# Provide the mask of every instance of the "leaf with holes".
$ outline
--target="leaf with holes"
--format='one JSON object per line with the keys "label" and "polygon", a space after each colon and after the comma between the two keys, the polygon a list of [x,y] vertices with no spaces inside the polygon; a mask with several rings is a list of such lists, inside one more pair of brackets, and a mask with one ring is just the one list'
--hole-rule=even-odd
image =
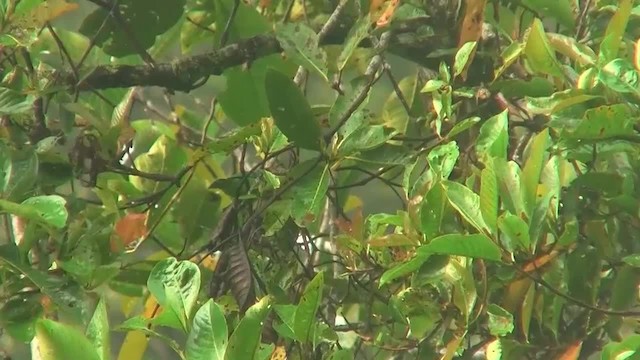
{"label": "leaf with holes", "polygon": [[319,41],[318,36],[313,30],[302,23],[297,22],[295,23],[278,23],[275,30],[276,36],[279,42],[287,55],[291,57],[297,64],[320,75],[326,81],[328,81],[327,53],[319,47]]}

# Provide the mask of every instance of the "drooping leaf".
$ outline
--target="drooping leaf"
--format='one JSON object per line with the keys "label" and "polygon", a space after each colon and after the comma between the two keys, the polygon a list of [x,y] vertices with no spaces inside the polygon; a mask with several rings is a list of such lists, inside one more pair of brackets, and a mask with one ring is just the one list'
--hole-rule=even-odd
{"label": "drooping leaf", "polygon": [[508,129],[508,110],[504,110],[499,114],[492,117],[483,124],[480,129],[480,133],[476,142],[475,149],[479,159],[486,161],[487,158],[494,157],[500,159],[506,159],[509,140]]}
{"label": "drooping leaf", "polygon": [[463,256],[475,258],[480,258],[495,261],[501,261],[501,252],[499,247],[490,239],[487,236],[479,234],[470,234],[466,235],[458,234],[446,234],[433,239],[427,244],[418,248],[418,253],[429,254],[441,254]]}
{"label": "drooping leaf", "polygon": [[309,160],[294,167],[290,173],[288,181],[296,181],[289,192],[292,203],[291,211],[292,215],[296,221],[301,222],[310,215],[314,218],[318,217],[325,200],[329,184],[329,170],[327,166],[314,160]]}
{"label": "drooping leaf", "polygon": [[600,52],[599,56],[601,64],[612,60],[617,57],[631,13],[633,5],[633,0],[620,0],[615,13],[608,25],[602,42],[600,45]]}
{"label": "drooping leaf", "polygon": [[158,317],[154,319],[156,323],[180,328],[186,332],[189,330],[189,319],[200,288],[200,270],[195,264],[189,261],[177,261],[174,257],[169,257],[157,263],[154,267],[149,276],[147,284],[149,291],[157,300],[159,305],[165,309]]}
{"label": "drooping leaf", "polygon": [[111,359],[110,344],[110,331],[108,319],[107,307],[104,298],[100,298],[97,306],[92,318],[87,327],[86,331],[86,335],[95,349],[97,350],[98,358],[101,360],[106,360]]}
{"label": "drooping leaf", "polygon": [[483,219],[480,207],[480,196],[463,185],[452,181],[443,181],[447,197],[451,204],[460,214],[463,218],[480,232],[490,232],[490,230]]}
{"label": "drooping leaf", "polygon": [[477,44],[477,41],[468,41],[456,52],[453,69],[454,69],[454,78],[461,74],[467,67],[475,52]]}
{"label": "drooping leaf", "polygon": [[524,200],[530,214],[532,213],[535,206],[538,192],[538,186],[542,172],[543,167],[545,160],[545,156],[549,142],[549,133],[548,128],[535,136],[531,144],[529,151],[529,155],[522,171],[523,176],[522,180]]}
{"label": "drooping leaf", "polygon": [[486,223],[492,234],[496,234],[497,227],[498,205],[498,191],[497,178],[492,160],[486,162],[486,167],[482,170],[481,174],[480,195],[479,193],[480,208],[483,220]]}
{"label": "drooping leaf", "polygon": [[535,19],[528,33],[524,50],[527,60],[533,71],[561,78],[563,77],[563,73],[545,34],[544,27],[541,20]]}
{"label": "drooping leaf", "polygon": [[185,348],[186,360],[224,360],[228,339],[228,330],[226,320],[223,312],[220,306],[210,299],[195,313],[192,329],[188,336]]}
{"label": "drooping leaf", "polygon": [[225,359],[231,360],[240,359],[253,359],[260,343],[261,332],[263,322],[267,317],[271,309],[272,298],[268,296],[263,298],[258,302],[248,309],[244,316],[240,321],[230,338],[225,355]]}
{"label": "drooping leaf", "polygon": [[519,217],[507,212],[498,217],[498,224],[501,234],[501,239],[506,249],[512,252],[517,249],[526,251],[530,250],[531,241],[530,237],[528,224]]}
{"label": "drooping leaf", "polygon": [[277,126],[288,139],[302,148],[312,150],[321,151],[322,140],[320,127],[314,116],[310,106],[301,91],[289,77],[279,71],[271,69],[267,71],[265,82],[265,87],[271,113]]}
{"label": "drooping leaf", "polygon": [[324,273],[320,272],[307,284],[301,298],[295,313],[293,327],[294,332],[298,340],[303,343],[306,343],[310,341],[316,324],[316,314],[322,299],[322,292],[324,285]]}

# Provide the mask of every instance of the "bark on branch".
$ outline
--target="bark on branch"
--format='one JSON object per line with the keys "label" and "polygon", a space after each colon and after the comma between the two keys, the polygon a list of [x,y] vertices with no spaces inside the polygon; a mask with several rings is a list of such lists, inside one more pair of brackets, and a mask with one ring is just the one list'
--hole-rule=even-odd
{"label": "bark on branch", "polygon": [[[173,90],[187,92],[195,88],[198,81],[208,76],[221,74],[227,69],[282,51],[281,46],[273,34],[263,34],[228,45],[220,49],[203,54],[179,59],[171,62],[152,65],[111,65],[97,66],[87,75],[78,81],[70,70],[61,74],[61,83],[81,91],[139,86],[158,86]],[[441,34],[426,36],[419,33],[431,25],[430,17],[419,17],[395,25],[389,47],[389,51],[418,62],[430,62],[425,56],[435,49],[454,46],[455,41],[450,34]],[[322,41],[323,44],[343,44],[350,26],[339,26]],[[432,58],[431,62],[437,65],[439,60]],[[370,46],[366,40],[360,46]]]}

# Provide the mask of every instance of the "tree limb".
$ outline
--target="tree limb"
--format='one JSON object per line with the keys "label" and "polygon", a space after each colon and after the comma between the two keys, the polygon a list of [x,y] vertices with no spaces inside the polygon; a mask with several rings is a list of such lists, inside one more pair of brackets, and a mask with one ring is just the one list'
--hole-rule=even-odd
{"label": "tree limb", "polygon": [[[213,75],[220,75],[227,69],[283,51],[274,34],[263,34],[237,42],[207,53],[184,58],[169,62],[152,65],[108,65],[98,66],[76,83],[76,79],[71,71],[64,71],[59,78],[63,84],[81,91],[138,86],[158,86],[173,90],[188,92],[197,87],[198,80]],[[448,35],[439,34],[426,37],[419,35],[420,31],[430,24],[430,17],[421,17],[406,20],[392,28],[393,34],[389,43],[389,51],[422,63],[435,61],[436,67],[440,59],[425,59],[433,49],[445,47],[454,44]],[[350,26],[345,24],[338,27],[322,41],[322,45],[343,43]],[[372,46],[368,41],[364,41],[360,46]]]}

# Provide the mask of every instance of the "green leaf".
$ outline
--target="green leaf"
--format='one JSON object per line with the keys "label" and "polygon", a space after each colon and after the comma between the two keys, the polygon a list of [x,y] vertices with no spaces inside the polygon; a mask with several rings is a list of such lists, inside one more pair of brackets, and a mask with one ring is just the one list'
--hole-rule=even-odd
{"label": "green leaf", "polygon": [[502,61],[501,62],[501,66],[495,70],[495,74],[494,78],[497,79],[515,62],[518,60],[524,51],[525,47],[524,45],[518,42],[513,42],[503,50],[500,57]]}
{"label": "green leaf", "polygon": [[499,194],[504,206],[508,211],[521,217],[528,216],[528,214],[524,205],[521,175],[520,167],[513,161],[507,161],[504,159],[493,159],[499,187]]}
{"label": "green leaf", "polygon": [[210,298],[197,312],[194,317],[191,331],[188,336],[185,348],[186,360],[224,360],[228,339],[228,329],[224,313],[221,307]]}
{"label": "green leaf", "polygon": [[498,226],[501,232],[501,239],[506,249],[512,252],[516,249],[520,249],[526,251],[530,251],[531,243],[528,224],[519,217],[507,212],[498,217]]}
{"label": "green leaf", "polygon": [[[170,0],[163,2],[163,6],[156,6],[152,0],[123,0],[118,2],[114,10],[121,14],[118,20],[109,14],[110,8],[100,7],[85,17],[78,31],[82,34],[91,39],[108,54],[118,58],[139,53],[138,47],[147,50],[153,46],[157,36],[164,33],[179,21],[184,11],[185,0]],[[131,42],[129,31],[121,31],[121,21],[126,23],[132,33],[136,35],[136,42]]]}
{"label": "green leaf", "polygon": [[29,198],[20,204],[0,199],[0,210],[34,221],[43,225],[50,226],[60,229],[66,225],[68,214],[66,207],[66,200],[58,195],[43,195]]}
{"label": "green leaf", "polygon": [[551,47],[546,36],[543,25],[541,20],[536,18],[533,23],[526,38],[526,44],[524,50],[528,63],[534,72],[551,75],[559,78],[563,78],[564,74],[555,56],[555,53]]}
{"label": "green leaf", "polygon": [[543,167],[545,160],[545,155],[550,141],[548,127],[534,137],[529,150],[529,155],[522,171],[523,179],[522,177],[523,194],[525,205],[528,209],[528,213],[532,213],[536,205],[537,194],[538,186],[542,172]]}
{"label": "green leaf", "polygon": [[416,271],[420,268],[429,257],[429,254],[417,253],[410,261],[404,262],[389,269],[384,272],[380,278],[379,283],[379,288],[390,282],[394,280]]}
{"label": "green leaf", "polygon": [[[262,57],[253,62],[247,71],[242,65],[225,70],[223,74],[227,81],[227,86],[224,92],[216,96],[224,112],[234,123],[244,126],[258,122],[261,118],[269,116],[269,107],[264,85],[266,73],[271,68],[275,68],[286,73],[293,72],[296,68],[290,68],[278,53],[268,56]],[[243,2],[237,3],[232,0],[214,0],[216,25],[225,26],[235,5],[238,5],[235,15],[228,32],[228,44],[236,41],[271,32],[273,26],[255,8]],[[216,31],[214,35],[215,43],[218,44],[223,31]]]}
{"label": "green leaf", "polygon": [[492,91],[500,91],[507,99],[511,98],[540,97],[551,96],[555,91],[554,85],[544,77],[536,76],[528,80],[514,79],[508,79],[495,81],[489,89]]}
{"label": "green leaf", "polygon": [[306,286],[295,313],[293,327],[297,340],[303,343],[308,343],[311,339],[316,322],[316,313],[320,305],[322,298],[322,292],[324,285],[324,272],[319,272]]}
{"label": "green leaf", "polygon": [[373,149],[382,145],[394,136],[394,132],[388,131],[383,125],[370,125],[366,124],[363,126],[358,128],[348,135],[339,145],[338,150],[338,154],[342,156],[347,156],[359,153],[359,152]]}
{"label": "green leaf", "polygon": [[640,96],[640,75],[631,62],[625,59],[617,58],[606,64],[598,73],[597,77],[600,82],[612,90],[622,94],[634,94],[636,97]]}
{"label": "green leaf", "polygon": [[20,149],[14,149],[0,142],[0,150],[3,154],[0,158],[2,162],[2,168],[0,168],[0,174],[2,177],[2,198],[6,200],[17,201],[24,201],[34,189],[36,183],[40,165],[38,156],[32,148]]}
{"label": "green leaf", "polygon": [[498,211],[498,191],[497,178],[493,164],[493,161],[487,161],[485,168],[481,171],[481,179],[479,199],[482,217],[490,230],[492,235],[496,235]]}
{"label": "green leaf", "polygon": [[588,46],[579,42],[573,37],[555,33],[547,33],[546,35],[550,42],[550,44],[554,49],[556,51],[576,62],[581,66],[594,66],[597,60],[597,57],[593,50]]}
{"label": "green leaf", "polygon": [[491,335],[496,336],[504,336],[512,332],[514,328],[514,322],[513,315],[509,312],[498,305],[494,304],[490,304],[487,308],[488,320],[488,324],[489,330]]}
{"label": "green leaf", "polygon": [[22,114],[31,110],[33,102],[35,98],[31,96],[25,96],[16,91],[8,88],[0,87],[0,115],[17,115]]}
{"label": "green leaf", "polygon": [[563,132],[564,137],[571,139],[597,140],[633,133],[632,129],[635,122],[630,109],[626,104],[616,104],[614,105],[605,105],[590,109],[584,113],[584,117],[575,130]]}
{"label": "green leaf", "polygon": [[157,300],[159,305],[163,307],[164,311],[154,320],[155,323],[183,329],[185,332],[189,332],[189,317],[196,302],[200,287],[200,270],[195,264],[189,261],[177,261],[175,258],[171,257],[158,262],[154,267],[149,276],[147,284],[149,291]]}
{"label": "green leaf", "polygon": [[458,144],[454,141],[450,141],[443,145],[438,146],[430,151],[427,156],[430,169],[443,180],[448,179],[454,168],[460,154]]}
{"label": "green leaf", "polygon": [[602,360],[623,360],[627,359],[631,360],[635,360],[640,352],[640,335],[636,334],[630,334],[625,337],[621,342],[611,342],[604,346],[601,357]]}
{"label": "green leaf", "polygon": [[319,39],[317,34],[310,28],[300,22],[290,23],[276,23],[275,33],[278,40],[286,54],[292,58],[298,65],[302,66],[308,70],[313,71],[320,75],[324,80],[328,81],[327,54],[319,46]]}
{"label": "green leaf", "polygon": [[341,349],[334,352],[330,355],[329,360],[351,360],[355,358],[355,356],[352,349]]}
{"label": "green leaf", "polygon": [[490,233],[490,230],[484,221],[482,215],[480,208],[480,197],[470,189],[459,183],[448,181],[443,182],[445,189],[447,198],[451,204],[460,214],[463,218],[480,232],[485,232]]}
{"label": "green leaf", "polygon": [[43,315],[44,309],[40,302],[41,298],[40,294],[33,295],[27,294],[21,294],[4,301],[0,310],[0,325],[13,339],[26,343],[30,342],[35,336],[35,326],[38,319]]}
{"label": "green leaf", "polygon": [[469,234],[465,235],[459,234],[446,234],[433,239],[427,244],[418,248],[418,254],[438,254],[462,256],[484,259],[501,262],[501,252],[499,246],[494,243],[491,239],[484,235],[480,234]]}
{"label": "green leaf", "polygon": [[239,323],[229,339],[229,341],[225,355],[225,359],[231,360],[240,359],[253,359],[257,351],[261,336],[262,326],[270,311],[271,307],[272,297],[266,296],[249,308]]}
{"label": "green leaf", "polygon": [[228,153],[240,146],[248,142],[252,136],[256,136],[261,134],[261,128],[259,123],[254,123],[249,125],[237,128],[227,133],[208,142],[206,148],[213,153]]}
{"label": "green leaf", "polygon": [[574,12],[572,8],[572,1],[568,0],[523,0],[522,4],[527,6],[529,9],[533,9],[540,14],[542,18],[549,17],[557,20],[559,24],[563,25],[569,30],[573,30],[575,26]]}
{"label": "green leaf", "polygon": [[566,261],[567,277],[567,285],[570,295],[583,301],[589,304],[594,304],[600,283],[600,256],[595,248],[589,247],[582,245],[569,254]]}
{"label": "green leaf", "polygon": [[322,139],[320,127],[314,116],[310,106],[301,91],[289,77],[282,73],[276,70],[271,69],[267,71],[265,82],[265,87],[271,113],[276,125],[289,140],[294,142],[298,146],[305,149],[321,151],[322,147]]}
{"label": "green leaf", "polygon": [[54,360],[80,358],[90,360],[100,360],[100,357],[91,343],[79,330],[64,324],[47,319],[40,319],[36,325],[36,337],[39,342],[38,347],[40,355],[39,359],[48,360]]}
{"label": "green leaf", "polygon": [[296,182],[291,188],[288,195],[292,200],[291,214],[298,223],[303,223],[304,219],[311,215],[313,218],[317,218],[324,204],[329,184],[329,169],[327,165],[320,163],[321,165],[314,159],[301,163],[292,169],[288,177],[287,182],[292,181]]}
{"label": "green leaf", "polygon": [[345,89],[343,94],[339,94],[331,108],[328,116],[330,126],[335,127],[343,121],[345,116],[349,116],[347,121],[339,128],[339,134],[345,137],[353,131],[366,123],[365,113],[361,110],[367,103],[369,91],[366,97],[356,110],[350,108],[360,100],[359,96],[370,84],[370,79],[366,76],[358,76],[351,80],[349,84]]}
{"label": "green leaf", "polygon": [[[144,172],[149,173],[168,175],[174,175],[178,173],[187,162],[187,157],[183,148],[179,147],[176,140],[161,134],[149,150],[149,151],[137,157],[134,162],[137,169]],[[159,190],[166,185],[165,183],[141,177],[130,175],[129,180],[137,189],[147,193],[151,193]]]}
{"label": "green leaf", "polygon": [[486,163],[488,158],[495,157],[493,158],[506,159],[507,157],[507,149],[509,141],[508,128],[508,110],[505,110],[489,119],[481,126],[479,135],[476,141],[475,149],[479,159]]}
{"label": "green leaf", "polygon": [[92,318],[87,327],[86,332],[86,336],[91,342],[93,346],[97,351],[100,360],[106,360],[111,359],[110,344],[110,331],[108,319],[107,307],[104,298],[100,298]]}
{"label": "green leaf", "polygon": [[[413,105],[417,98],[419,104],[421,100],[419,96],[419,86],[420,82],[418,74],[414,74],[401,79],[398,84],[400,96],[397,91],[392,91],[387,98],[382,109],[382,121],[385,126],[393,129],[402,134],[412,130],[409,127],[417,113],[422,114],[420,111],[414,111]],[[410,107],[408,110],[406,104]]]}
{"label": "green leaf", "polygon": [[420,210],[420,228],[426,239],[431,239],[439,234],[442,222],[447,200],[445,190],[441,182],[438,182],[428,191],[425,197]]}
{"label": "green leaf", "polygon": [[556,92],[552,95],[548,97],[540,97],[536,98],[526,97],[526,107],[532,114],[551,115],[569,107],[589,101],[598,98],[600,96],[588,94],[585,90],[573,89],[567,89],[567,90]]}
{"label": "green leaf", "polygon": [[454,63],[454,77],[456,77],[462,73],[467,65],[469,60],[476,49],[477,43],[476,41],[472,41],[464,44],[456,53]]}
{"label": "green leaf", "polygon": [[364,40],[368,35],[372,25],[369,15],[366,15],[358,19],[358,20],[351,29],[348,35],[337,61],[339,71],[342,71],[358,46],[362,40]]}
{"label": "green leaf", "polygon": [[617,57],[620,50],[624,35],[631,13],[633,5],[633,0],[619,0],[616,12],[611,18],[604,35],[604,39],[600,45],[600,63],[605,63],[610,61]]}
{"label": "green leaf", "polygon": [[467,130],[472,127],[479,122],[480,122],[481,118],[479,117],[470,117],[472,118],[468,118],[456,123],[446,135],[447,140],[448,139],[452,139],[457,135]]}

